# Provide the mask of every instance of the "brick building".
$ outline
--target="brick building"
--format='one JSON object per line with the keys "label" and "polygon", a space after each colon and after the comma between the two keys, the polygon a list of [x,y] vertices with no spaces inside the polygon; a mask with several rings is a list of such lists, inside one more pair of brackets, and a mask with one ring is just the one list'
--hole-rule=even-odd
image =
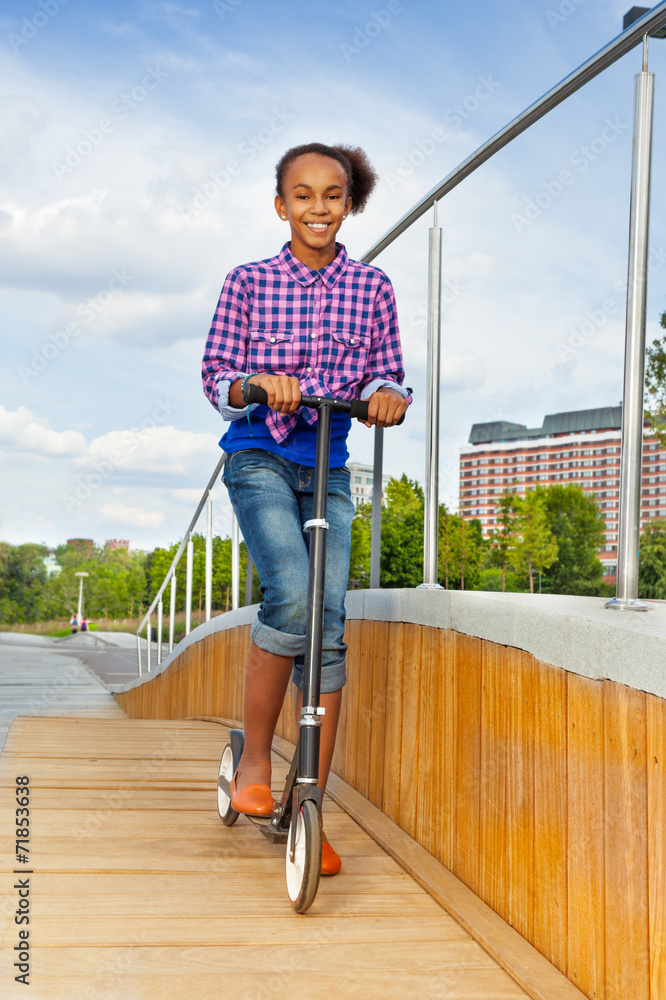
{"label": "brick building", "polygon": [[[622,407],[618,406],[547,415],[541,428],[529,429],[524,425],[503,421],[473,424],[468,445],[462,449],[460,459],[460,510],[466,518],[480,518],[485,538],[494,532],[497,499],[509,489],[521,495],[535,485],[576,484],[595,498],[604,516],[606,531],[605,544],[599,553],[606,583],[615,580],[617,564],[621,422]],[[666,451],[646,427],[643,449],[641,517],[641,532],[651,518],[666,517]]]}

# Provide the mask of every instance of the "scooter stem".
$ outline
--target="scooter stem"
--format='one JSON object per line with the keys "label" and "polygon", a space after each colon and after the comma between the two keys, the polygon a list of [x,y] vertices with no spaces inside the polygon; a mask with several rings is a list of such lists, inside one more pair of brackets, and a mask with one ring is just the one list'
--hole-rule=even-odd
{"label": "scooter stem", "polygon": [[313,784],[318,780],[321,717],[319,709],[327,538],[328,525],[326,521],[330,454],[331,408],[323,402],[319,407],[317,430],[312,524],[309,528],[309,567],[304,664],[303,705],[300,721],[298,783]]}

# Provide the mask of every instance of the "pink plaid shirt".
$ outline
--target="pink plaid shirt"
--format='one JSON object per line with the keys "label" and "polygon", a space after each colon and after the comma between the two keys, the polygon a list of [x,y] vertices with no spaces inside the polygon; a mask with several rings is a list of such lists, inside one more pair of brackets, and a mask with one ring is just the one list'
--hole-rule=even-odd
{"label": "pink plaid shirt", "polygon": [[[244,416],[247,410],[228,407],[228,394],[231,383],[248,373],[268,372],[296,376],[304,394],[350,399],[360,396],[365,399],[384,384],[411,398],[402,387],[404,375],[394,292],[389,279],[379,268],[349,259],[343,245],[335,244],[338,252],[334,261],[321,271],[313,270],[296,258],[286,243],[277,257],[236,267],[226,278],[205,346],[202,368],[204,393],[227,420]],[[281,444],[296,425],[296,418],[269,411],[266,421],[273,439]],[[316,424],[316,411],[304,407],[300,412],[309,424]]]}

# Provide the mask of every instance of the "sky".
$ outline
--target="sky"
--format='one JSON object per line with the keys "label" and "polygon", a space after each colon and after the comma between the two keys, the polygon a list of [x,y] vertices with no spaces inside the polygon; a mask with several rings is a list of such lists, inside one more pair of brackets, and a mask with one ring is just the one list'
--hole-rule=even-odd
{"label": "sky", "polygon": [[[273,209],[275,163],[288,147],[309,141],[362,145],[378,173],[380,181],[364,213],[345,222],[339,238],[357,259],[424,194],[483,142],[621,31],[627,0],[526,0],[455,3],[409,0],[319,2],[255,0],[173,3],[148,0],[6,0],[0,14],[0,312],[3,363],[0,374],[0,540],[56,545],[71,537],[128,538],[133,548],[148,549],[180,539],[218,460],[223,421],[202,393],[200,359],[223,279],[235,265],[275,255],[289,236]],[[459,455],[474,422],[505,419],[539,427],[546,413],[618,404],[622,389],[634,75],[641,70],[638,47],[541,120],[440,202],[443,249],[440,496],[455,509]],[[415,398],[404,425],[385,434],[385,472],[424,481],[425,384],[428,214],[375,260],[395,284],[408,384]],[[660,336],[659,317],[666,308],[666,192],[660,182],[666,150],[664,78],[666,39],[650,43],[650,69],[657,74],[647,343]],[[352,461],[372,462],[373,432],[357,424],[348,439]],[[215,528],[229,534],[229,503],[222,484],[215,489]]]}

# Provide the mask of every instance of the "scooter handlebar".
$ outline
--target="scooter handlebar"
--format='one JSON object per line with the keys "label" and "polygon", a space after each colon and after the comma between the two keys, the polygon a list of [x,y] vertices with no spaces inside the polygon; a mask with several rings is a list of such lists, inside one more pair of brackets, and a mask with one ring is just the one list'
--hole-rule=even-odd
{"label": "scooter handlebar", "polygon": [[[357,399],[350,400],[332,399],[325,397],[302,395],[300,405],[318,409],[322,404],[330,406],[334,412],[346,412],[353,418],[368,420],[368,401]],[[247,383],[243,390],[243,399],[246,404],[268,404],[268,397],[266,391],[259,385]],[[404,419],[403,415],[398,423],[402,423]]]}

